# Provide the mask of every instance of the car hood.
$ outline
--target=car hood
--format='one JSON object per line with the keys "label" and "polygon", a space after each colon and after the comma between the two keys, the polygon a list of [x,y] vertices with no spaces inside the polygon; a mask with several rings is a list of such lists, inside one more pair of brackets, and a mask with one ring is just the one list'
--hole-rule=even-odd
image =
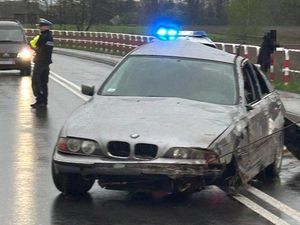
{"label": "car hood", "polygon": [[5,42],[1,43],[0,41],[0,53],[17,53],[23,48],[27,46],[26,44],[22,43],[9,43]]}
{"label": "car hood", "polygon": [[[114,97],[96,96],[89,102],[88,102],[75,111],[67,121],[62,131],[61,136],[69,136],[96,140],[101,144],[105,145],[109,141],[126,141],[130,143],[151,143],[167,149],[171,147],[194,147],[207,148],[232,122],[238,111],[237,106],[225,106],[176,98],[149,98],[127,97]],[[129,136],[136,133],[139,137],[135,139]]]}

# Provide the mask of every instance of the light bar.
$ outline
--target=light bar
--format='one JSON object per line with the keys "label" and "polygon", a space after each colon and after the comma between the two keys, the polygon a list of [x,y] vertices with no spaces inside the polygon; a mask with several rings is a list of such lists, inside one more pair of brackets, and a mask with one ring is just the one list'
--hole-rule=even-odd
{"label": "light bar", "polygon": [[178,36],[179,31],[175,28],[171,27],[161,27],[157,29],[156,33],[156,37],[161,40],[167,41],[168,40],[175,40]]}
{"label": "light bar", "polygon": [[194,37],[206,37],[208,36],[206,32],[204,31],[180,31],[179,34],[179,36]]}

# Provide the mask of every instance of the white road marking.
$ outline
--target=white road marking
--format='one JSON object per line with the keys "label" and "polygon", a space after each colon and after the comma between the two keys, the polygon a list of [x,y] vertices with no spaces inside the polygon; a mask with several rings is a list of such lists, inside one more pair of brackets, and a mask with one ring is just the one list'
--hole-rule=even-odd
{"label": "white road marking", "polygon": [[84,96],[79,92],[78,91],[73,89],[69,86],[63,82],[56,78],[58,77],[51,75],[49,77],[54,81],[61,85],[68,90],[80,98],[85,101],[88,101],[89,98],[85,96]]}
{"label": "white road marking", "polygon": [[54,76],[58,79],[67,84],[68,84],[73,87],[79,91],[81,91],[81,88],[77,85],[72,82],[71,82],[68,80],[57,74],[52,71],[50,71],[50,74]]}
{"label": "white road marking", "polygon": [[246,190],[262,200],[266,202],[275,208],[283,212],[294,219],[295,220],[300,223],[300,212],[299,212],[296,210],[291,208],[283,203],[272,197],[250,185],[246,185]]}
{"label": "white road marking", "polygon": [[240,194],[233,196],[232,197],[247,207],[263,217],[269,221],[276,225],[288,225],[290,224],[286,222],[277,216],[268,211],[257,204],[246,197]]}

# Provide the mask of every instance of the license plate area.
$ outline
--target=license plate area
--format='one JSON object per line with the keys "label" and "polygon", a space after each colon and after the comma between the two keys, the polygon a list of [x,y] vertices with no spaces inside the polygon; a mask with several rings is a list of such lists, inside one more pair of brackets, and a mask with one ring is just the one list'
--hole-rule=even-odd
{"label": "license plate area", "polygon": [[16,63],[14,59],[0,59],[0,65],[14,65]]}

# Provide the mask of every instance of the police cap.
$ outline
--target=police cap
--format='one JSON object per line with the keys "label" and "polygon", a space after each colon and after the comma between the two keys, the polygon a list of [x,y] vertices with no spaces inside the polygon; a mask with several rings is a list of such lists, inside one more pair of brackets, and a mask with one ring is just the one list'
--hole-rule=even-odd
{"label": "police cap", "polygon": [[53,25],[53,23],[43,18],[40,18],[39,23],[38,22],[37,26],[45,26],[43,25],[49,26]]}

